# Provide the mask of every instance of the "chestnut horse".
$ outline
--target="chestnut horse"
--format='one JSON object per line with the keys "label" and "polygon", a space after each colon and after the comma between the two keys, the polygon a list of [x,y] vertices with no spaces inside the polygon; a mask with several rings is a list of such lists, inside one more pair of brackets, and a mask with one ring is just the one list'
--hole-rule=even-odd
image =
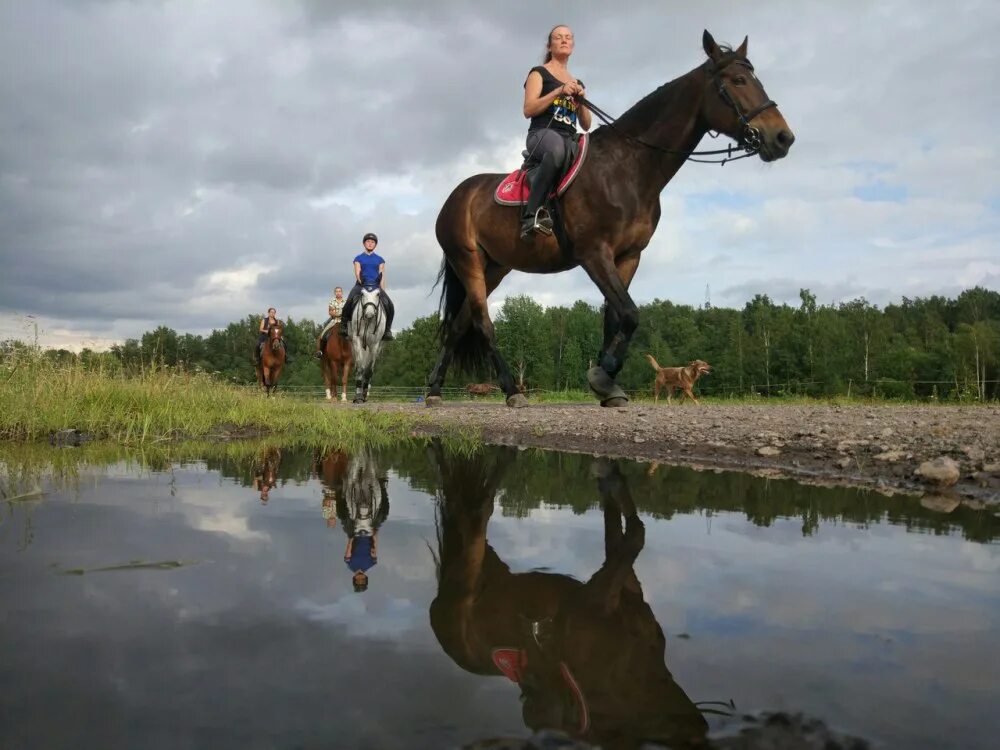
{"label": "chestnut horse", "polygon": [[337,379],[341,378],[341,386],[340,401],[346,401],[347,385],[353,360],[351,343],[348,339],[340,337],[340,327],[342,323],[338,322],[330,329],[320,363],[326,387],[326,400],[332,400],[333,394],[337,389]]}
{"label": "chestnut horse", "polygon": [[261,349],[260,358],[256,365],[258,381],[269,397],[276,388],[286,357],[285,347],[282,339],[283,327],[279,324],[270,327],[267,338]]}
{"label": "chestnut horse", "polygon": [[709,130],[724,133],[767,163],[785,156],[795,138],[757,78],[747,57],[747,40],[735,51],[721,48],[705,30],[702,43],[708,60],[688,73],[658,88],[629,109],[614,125],[598,128],[590,137],[588,157],[573,186],[558,202],[564,238],[535,235],[523,241],[520,237],[520,207],[500,206],[492,197],[505,174],[481,174],[466,179],[450,194],[437,218],[436,235],[445,257],[438,278],[442,285],[441,354],[429,377],[426,405],[439,405],[446,372],[453,358],[469,369],[490,360],[510,406],[527,405],[498,349],[486,299],[512,269],[530,273],[558,273],[581,265],[605,297],[604,336],[596,366],[587,371],[590,384],[604,406],[625,406],[628,398],[614,380],[624,364],[627,348],[638,323],[638,308],[627,291],[660,218],[660,194]]}
{"label": "chestnut horse", "polygon": [[554,729],[602,747],[631,748],[654,741],[673,747],[700,746],[708,727],[702,712],[679,686],[664,663],[665,636],[644,596],[633,566],[644,544],[644,527],[618,467],[605,459],[593,464],[604,511],[605,563],[585,583],[563,574],[538,571],[513,573],[487,541],[487,528],[502,475],[517,456],[514,448],[477,461],[463,456],[446,456],[439,442],[433,445],[441,471],[438,541],[438,592],[429,609],[432,629],[444,651],[460,667],[476,675],[505,676],[518,684],[521,691],[523,720],[531,730]]}

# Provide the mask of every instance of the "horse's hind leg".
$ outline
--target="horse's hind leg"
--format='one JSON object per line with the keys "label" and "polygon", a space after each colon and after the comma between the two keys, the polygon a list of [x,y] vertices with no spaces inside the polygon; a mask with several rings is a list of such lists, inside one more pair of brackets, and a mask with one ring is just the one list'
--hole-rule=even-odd
{"label": "horse's hind leg", "polygon": [[426,406],[434,406],[441,403],[441,392],[447,371],[453,358],[456,344],[466,333],[470,326],[470,313],[467,299],[460,312],[446,333],[444,342],[437,362],[428,379],[428,390],[425,400]]}
{"label": "horse's hind leg", "polygon": [[[446,335],[438,361],[428,379],[428,390],[425,403],[430,407],[441,403],[441,392],[447,371],[454,356],[456,345],[469,331],[472,326],[472,309],[467,290],[467,296],[460,311]],[[505,276],[509,273],[510,269],[497,265],[489,265],[485,272],[485,293],[486,297],[496,289]],[[477,254],[483,263],[482,256]]]}

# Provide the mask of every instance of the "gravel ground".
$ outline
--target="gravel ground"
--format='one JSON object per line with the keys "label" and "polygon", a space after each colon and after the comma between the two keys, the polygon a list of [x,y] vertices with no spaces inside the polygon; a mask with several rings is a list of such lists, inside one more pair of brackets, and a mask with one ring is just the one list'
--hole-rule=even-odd
{"label": "gravel ground", "polygon": [[418,435],[454,434],[455,430],[476,430],[486,442],[632,458],[660,463],[740,470],[768,476],[789,476],[805,482],[869,487],[886,493],[905,492],[925,495],[925,505],[949,512],[960,502],[979,508],[985,503],[1000,505],[1000,407],[996,406],[828,405],[633,405],[625,409],[605,409],[593,404],[534,404],[522,409],[511,409],[497,402],[452,401],[433,409],[420,404],[372,403],[364,408],[412,414],[424,420]]}

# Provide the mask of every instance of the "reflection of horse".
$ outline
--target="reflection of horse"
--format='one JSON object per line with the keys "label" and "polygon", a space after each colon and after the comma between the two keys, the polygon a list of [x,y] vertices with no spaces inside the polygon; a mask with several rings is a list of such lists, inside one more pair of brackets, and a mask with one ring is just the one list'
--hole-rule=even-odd
{"label": "reflection of horse", "polygon": [[350,341],[340,336],[341,322],[337,322],[329,332],[320,362],[326,388],[326,400],[332,400],[334,392],[337,388],[337,378],[342,380],[340,400],[346,401],[347,386],[352,363],[352,349]]}
{"label": "reflection of horse", "polygon": [[354,308],[351,321],[352,347],[356,379],[356,393],[353,403],[366,403],[375,364],[382,348],[382,338],[385,332],[386,320],[380,301],[378,288],[361,290],[361,295]]}
{"label": "reflection of horse", "polygon": [[281,450],[274,446],[269,446],[262,449],[255,462],[254,469],[253,487],[259,491],[261,504],[266,504],[269,499],[269,491],[276,486],[281,459]]}
{"label": "reflection of horse", "polygon": [[608,461],[596,464],[605,518],[605,563],[585,584],[565,575],[540,572],[513,574],[487,542],[487,528],[501,476],[517,453],[511,449],[492,462],[447,458],[439,444],[434,446],[442,475],[438,553],[439,588],[430,609],[431,627],[447,655],[465,670],[482,675],[504,675],[520,685],[524,720],[530,729],[557,729],[606,748],[637,747],[645,741],[661,742],[675,748],[699,743],[708,730],[702,714],[676,683],[664,663],[665,637],[642,593],[632,566],[644,544],[644,530],[620,471]]}
{"label": "reflection of horse", "polygon": [[260,357],[256,365],[258,381],[268,395],[276,389],[286,357],[285,347],[282,338],[283,328],[279,325],[272,325],[268,331],[268,335],[261,349]]}
{"label": "reflection of horse", "polygon": [[338,499],[343,497],[344,489],[344,481],[347,476],[349,461],[348,454],[338,450],[331,450],[319,455],[315,464],[316,474],[323,486],[322,512],[328,527],[335,527],[337,519],[336,515]]}
{"label": "reflection of horse", "polygon": [[520,237],[520,207],[501,206],[494,199],[494,192],[506,174],[481,174],[466,179],[448,197],[436,221],[436,236],[445,256],[439,277],[442,281],[441,355],[430,376],[426,405],[438,405],[447,369],[453,358],[470,367],[490,360],[510,406],[525,405],[497,345],[486,299],[512,269],[532,273],[554,273],[582,266],[605,298],[604,337],[597,365],[587,373],[591,385],[605,406],[624,406],[628,399],[614,380],[624,364],[627,347],[638,324],[638,309],[627,291],[660,218],[660,193],[707,131],[718,131],[740,142],[766,162],[785,157],[794,139],[781,114],[767,97],[746,56],[747,41],[734,52],[721,49],[706,30],[702,42],[709,59],[690,72],[652,92],[621,116],[614,128],[602,127],[591,135],[587,162],[557,206],[564,226],[564,241],[536,235],[524,241]]}

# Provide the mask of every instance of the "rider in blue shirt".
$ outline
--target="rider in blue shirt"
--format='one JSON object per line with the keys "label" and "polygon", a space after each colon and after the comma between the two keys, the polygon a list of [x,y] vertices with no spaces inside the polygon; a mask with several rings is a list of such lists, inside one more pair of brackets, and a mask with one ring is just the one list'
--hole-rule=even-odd
{"label": "rider in blue shirt", "polygon": [[355,306],[363,287],[372,288],[377,286],[380,290],[380,298],[386,314],[386,328],[382,340],[392,340],[391,326],[394,316],[394,306],[385,289],[384,259],[374,252],[379,238],[373,233],[366,233],[363,238],[364,252],[355,257],[353,264],[356,282],[350,293],[344,306],[340,333],[341,337],[348,337],[348,330]]}

